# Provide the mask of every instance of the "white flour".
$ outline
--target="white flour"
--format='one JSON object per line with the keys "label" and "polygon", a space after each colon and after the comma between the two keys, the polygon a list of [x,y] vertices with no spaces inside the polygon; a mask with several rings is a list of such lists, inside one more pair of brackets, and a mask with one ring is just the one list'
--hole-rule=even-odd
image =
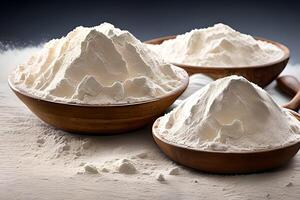
{"label": "white flour", "polygon": [[243,34],[234,30],[228,26],[223,24],[217,24],[212,27],[193,30],[182,35],[178,35],[175,39],[168,40],[159,45],[149,45],[149,47],[155,51],[166,60],[172,63],[181,63],[199,66],[218,67],[231,67],[248,66],[264,64],[278,60],[283,56],[283,51],[274,45],[273,44],[257,40],[249,35]]}
{"label": "white flour", "polygon": [[[100,195],[102,199],[178,199],[182,198],[195,199],[262,199],[266,197],[285,199],[295,199],[299,196],[300,176],[300,157],[298,153],[291,163],[284,168],[272,172],[238,176],[212,175],[195,171],[188,168],[179,166],[166,157],[158,148],[153,141],[150,127],[126,135],[104,136],[94,136],[70,134],[52,127],[38,120],[10,91],[6,84],[0,84],[0,98],[2,115],[0,115],[1,132],[0,141],[6,141],[0,143],[0,157],[1,163],[0,184],[1,198],[6,200],[15,199],[59,199],[99,199]],[[119,163],[125,159],[129,160],[138,171],[134,174],[128,174],[120,173],[118,169]],[[203,77],[197,75],[190,80],[194,90]],[[179,175],[171,175],[178,172],[175,168],[179,168]],[[274,91],[273,86],[270,91]]]}
{"label": "white flour", "polygon": [[270,149],[280,147],[300,141],[300,123],[287,111],[274,102],[268,93],[256,85],[251,83],[244,78],[236,76],[230,76],[211,83],[195,93],[184,101],[177,107],[169,113],[158,119],[155,129],[162,138],[176,144],[202,150],[225,151],[250,151]]}
{"label": "white flour", "polygon": [[82,27],[78,27],[72,31],[65,37],[52,40],[45,44],[42,50],[37,54],[31,57],[26,64],[19,66],[15,72],[15,83],[21,88],[37,96],[50,100],[94,104],[102,104],[132,102],[142,101],[158,97],[176,89],[181,85],[182,75],[182,70],[164,62],[153,52],[131,34],[127,31],[123,31],[106,22],[98,26],[90,28]]}
{"label": "white flour", "polygon": [[[150,127],[126,135],[104,136],[94,136],[70,134],[52,127],[38,120],[13,94],[7,86],[5,73],[11,71],[12,67],[16,66],[16,62],[22,60],[34,51],[38,51],[41,49],[19,49],[0,54],[0,63],[4,65],[0,80],[0,122],[1,128],[0,141],[0,183],[1,199],[9,200],[18,199],[34,199],[45,200],[50,198],[54,200],[59,199],[89,200],[96,199],[138,199],[142,200],[151,199],[232,199],[298,199],[300,188],[300,154],[298,153],[290,164],[278,170],[266,173],[251,174],[246,176],[228,176],[207,174],[176,165],[161,152],[153,141]],[[186,98],[211,80],[197,74],[190,79],[190,84],[186,94],[181,99]],[[137,174],[122,174],[117,171],[118,160],[127,159],[131,161],[137,170]],[[289,100],[284,96],[272,84],[266,89],[279,103],[284,103]],[[295,75],[299,74],[300,65],[295,66],[288,66],[284,73]],[[98,174],[85,173],[85,165],[91,165],[96,167]],[[176,176],[170,174],[177,166],[180,174]],[[159,173],[163,176],[166,181],[158,182]],[[80,171],[84,174],[76,174]]]}

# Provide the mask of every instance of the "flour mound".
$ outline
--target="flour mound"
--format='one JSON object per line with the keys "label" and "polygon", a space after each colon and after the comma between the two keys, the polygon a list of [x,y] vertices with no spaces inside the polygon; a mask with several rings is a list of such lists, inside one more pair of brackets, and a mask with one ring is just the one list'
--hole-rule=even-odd
{"label": "flour mound", "polygon": [[231,67],[248,66],[264,64],[278,60],[283,56],[283,51],[271,43],[258,40],[249,35],[243,34],[224,24],[217,24],[211,27],[193,30],[182,35],[178,35],[175,39],[165,41],[160,45],[149,45],[149,47],[155,51],[166,60],[172,63],[181,63],[200,66],[217,67]]}
{"label": "flour mound", "polygon": [[180,174],[180,171],[178,167],[173,167],[175,168],[171,168],[168,173],[170,175],[174,175],[175,176]]}
{"label": "flour mound", "polygon": [[176,144],[185,146],[196,149],[219,151],[247,151],[271,149],[280,147],[300,141],[300,123],[287,110],[282,108],[274,102],[270,95],[258,86],[246,80],[245,78],[236,76],[225,77],[209,84],[185,100],[177,107],[169,113],[158,119],[155,129],[158,134],[164,139]]}
{"label": "flour mound", "polygon": [[23,89],[32,94],[48,100],[67,102],[94,104],[112,104],[142,101],[159,97],[176,89],[182,84],[183,74],[182,70],[164,62],[155,53],[150,50],[130,33],[119,29],[108,23],[104,23],[98,26],[89,28],[85,27],[77,27],[66,36],[59,39],[54,39],[45,44],[42,50],[37,54],[31,57],[28,62],[18,67],[14,73],[15,82],[19,88]]}
{"label": "flour mound", "polygon": [[92,174],[98,174],[99,173],[97,167],[94,165],[89,163],[85,165],[84,166],[85,173]]}
{"label": "flour mound", "polygon": [[121,160],[118,164],[117,169],[119,173],[126,174],[133,174],[137,173],[137,171],[134,165],[131,161],[127,159],[125,159]]}
{"label": "flour mound", "polygon": [[160,182],[165,182],[166,181],[165,176],[161,173],[160,173],[156,176],[156,180]]}

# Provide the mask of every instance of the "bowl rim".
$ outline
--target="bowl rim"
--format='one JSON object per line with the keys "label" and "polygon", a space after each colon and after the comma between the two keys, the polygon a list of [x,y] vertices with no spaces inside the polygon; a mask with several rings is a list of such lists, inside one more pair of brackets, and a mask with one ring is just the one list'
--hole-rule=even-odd
{"label": "bowl rim", "polygon": [[169,92],[161,96],[147,100],[139,101],[131,103],[127,103],[99,104],[87,104],[72,102],[67,102],[50,100],[37,96],[27,92],[21,88],[20,88],[15,84],[13,80],[14,74],[10,74],[8,77],[8,84],[11,89],[15,92],[19,93],[29,98],[44,102],[60,105],[70,106],[85,107],[91,107],[95,108],[100,107],[98,108],[105,107],[122,107],[140,105],[144,104],[151,103],[167,98],[178,93],[183,93],[186,89],[188,87],[189,81],[189,77],[187,72],[183,69],[177,66],[172,66],[177,68],[176,69],[176,70],[180,70],[183,75],[183,77],[180,81],[181,83],[176,89]]}
{"label": "bowl rim", "polygon": [[[270,43],[276,46],[283,51],[283,56],[280,58],[274,61],[267,63],[257,65],[239,66],[235,67],[217,66],[210,67],[206,66],[201,66],[188,64],[182,63],[171,62],[171,64],[181,67],[192,68],[210,69],[223,70],[240,69],[259,68],[267,67],[284,61],[290,58],[290,52],[289,48],[285,45],[279,42],[273,40],[267,39],[263,37],[253,36],[256,40],[258,40]],[[179,35],[167,35],[169,36],[164,36],[148,40],[144,41],[144,43],[154,45],[158,45],[152,43],[156,41],[161,41],[161,43],[167,40],[174,39]]]}
{"label": "bowl rim", "polygon": [[[156,139],[165,144],[172,147],[172,148],[176,148],[184,150],[192,151],[198,153],[207,153],[211,154],[228,155],[247,155],[261,153],[266,153],[281,150],[288,148],[293,146],[300,145],[300,139],[290,144],[283,146],[277,147],[275,148],[262,150],[248,151],[237,152],[233,151],[221,151],[205,150],[201,150],[192,148],[188,146],[181,145],[173,143],[172,142],[165,139],[160,136],[155,129],[155,125],[158,123],[159,119],[163,117],[162,115],[161,117],[157,118],[153,124],[152,127],[152,135],[154,138],[155,141]],[[295,112],[291,110],[288,111],[299,121],[300,121],[300,118],[297,118],[300,116],[298,113],[298,117],[295,116]]]}

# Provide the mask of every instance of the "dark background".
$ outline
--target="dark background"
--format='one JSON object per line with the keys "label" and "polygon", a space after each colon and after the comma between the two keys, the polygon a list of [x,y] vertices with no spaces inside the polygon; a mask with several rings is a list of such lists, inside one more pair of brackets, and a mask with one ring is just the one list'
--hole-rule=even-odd
{"label": "dark background", "polygon": [[292,63],[300,62],[300,7],[298,1],[237,1],[233,0],[225,1],[215,1],[211,0],[201,1],[154,1],[121,1],[117,0],[103,1],[41,1],[1,1],[0,12],[0,23],[1,27],[0,34],[1,48],[7,48],[7,46],[22,46],[39,44],[53,38],[57,38],[65,35],[75,27],[80,25],[87,26],[94,26],[106,21],[112,23],[117,27],[128,30],[141,40],[145,40],[160,36],[187,32],[194,28],[207,27],[219,22],[225,23],[242,32],[256,36],[260,36],[279,41],[285,44],[290,48],[292,56]]}

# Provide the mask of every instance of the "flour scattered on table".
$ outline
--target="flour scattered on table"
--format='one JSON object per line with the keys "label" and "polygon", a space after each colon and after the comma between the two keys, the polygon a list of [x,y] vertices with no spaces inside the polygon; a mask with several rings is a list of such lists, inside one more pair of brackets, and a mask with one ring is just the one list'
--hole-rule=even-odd
{"label": "flour scattered on table", "polygon": [[45,143],[45,139],[43,138],[39,138],[37,141],[38,144],[44,144]]}
{"label": "flour scattered on table", "polygon": [[286,187],[290,187],[294,185],[293,184],[292,182],[288,182],[290,183],[286,184]]}
{"label": "flour scattered on table", "polygon": [[178,167],[175,167],[170,169],[168,174],[170,175],[174,175],[175,176],[180,174],[179,169]]}
{"label": "flour scattered on table", "polygon": [[95,165],[88,163],[90,164],[86,164],[84,167],[85,172],[91,174],[98,174],[99,173],[97,167]]}
{"label": "flour scattered on table", "polygon": [[143,159],[147,158],[148,156],[149,155],[145,152],[144,152],[137,154],[136,157]]}
{"label": "flour scattered on table", "polygon": [[165,182],[166,180],[163,174],[161,173],[159,173],[156,178],[157,181],[161,182]]}
{"label": "flour scattered on table", "polygon": [[[0,98],[2,115],[0,115],[1,127],[0,141],[6,141],[1,143],[1,155],[2,171],[0,175],[0,181],[1,199],[14,199],[18,198],[25,199],[61,199],[62,192],[67,197],[79,199],[83,197],[87,200],[103,194],[103,199],[136,198],[128,194],[135,195],[137,190],[146,191],[139,197],[143,199],[155,197],[159,199],[163,195],[167,194],[171,191],[173,195],[178,197],[187,196],[191,199],[204,199],[208,197],[215,199],[229,198],[236,199],[252,199],[263,198],[268,192],[272,198],[281,197],[288,199],[297,199],[298,195],[297,188],[299,184],[299,153],[295,158],[293,163],[282,170],[276,172],[253,174],[245,176],[225,176],[200,173],[180,167],[180,176],[172,176],[168,174],[170,169],[176,166],[159,151],[152,141],[151,137],[143,129],[138,133],[133,133],[123,136],[102,137],[71,134],[54,128],[43,123],[30,113],[11,93],[6,83],[7,76],[0,75],[5,78],[5,84],[0,84]],[[126,159],[131,160],[138,171],[137,174],[128,175],[119,173],[113,168],[107,168],[110,172],[103,172],[101,167],[106,166],[105,161],[115,162],[118,157],[119,160]],[[21,50],[14,53],[8,58],[2,59],[3,66],[15,66],[15,60],[19,60]],[[93,164],[98,170],[100,174],[86,174],[84,168],[85,164]],[[58,147],[65,142],[71,147],[68,151],[63,151],[59,157],[55,157]],[[171,187],[162,185],[156,178],[157,173],[163,173]],[[147,152],[147,158],[142,159],[135,156],[143,152]],[[114,190],[116,195],[104,192]],[[290,182],[294,183],[292,187],[285,187]],[[225,192],[221,191],[221,186],[228,189]],[[75,159],[77,151],[82,155]],[[216,182],[220,188],[212,187]],[[38,143],[40,139],[44,140],[44,144]],[[195,84],[200,82],[192,79],[191,79]],[[18,187],[10,187],[15,184]],[[28,187],[32,192],[28,193]],[[36,52],[41,51],[37,48]],[[23,194],[28,196],[19,196]],[[66,185],[69,189],[65,189]]]}
{"label": "flour scattered on table", "polygon": [[110,170],[104,167],[101,169],[101,172],[108,173],[109,171]]}
{"label": "flour scattered on table", "polygon": [[134,165],[130,160],[126,159],[122,159],[118,164],[117,167],[118,172],[124,174],[133,174],[137,173],[137,171]]}

